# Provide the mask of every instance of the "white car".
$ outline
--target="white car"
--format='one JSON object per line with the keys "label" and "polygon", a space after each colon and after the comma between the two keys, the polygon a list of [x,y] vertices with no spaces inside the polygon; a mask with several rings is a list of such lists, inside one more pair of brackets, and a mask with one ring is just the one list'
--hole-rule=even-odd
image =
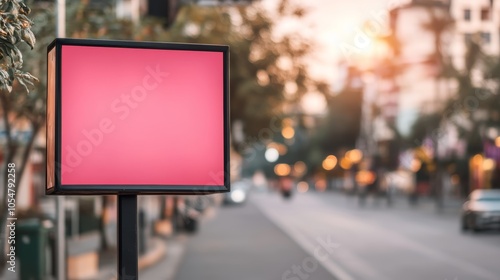
{"label": "white car", "polygon": [[500,226],[500,190],[489,190],[476,190],[471,193],[463,206],[461,221],[461,226],[462,230],[471,230],[475,232],[495,226]]}

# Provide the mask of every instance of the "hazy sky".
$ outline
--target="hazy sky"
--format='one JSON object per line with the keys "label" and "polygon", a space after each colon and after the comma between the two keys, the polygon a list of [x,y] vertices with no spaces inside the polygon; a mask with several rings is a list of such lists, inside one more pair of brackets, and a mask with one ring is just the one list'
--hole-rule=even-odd
{"label": "hazy sky", "polygon": [[[278,32],[298,32],[311,39],[317,47],[310,60],[310,70],[313,77],[324,81],[332,85],[333,90],[338,85],[337,81],[341,78],[338,68],[338,62],[342,59],[346,58],[349,54],[341,46],[351,46],[362,45],[366,42],[355,42],[356,35],[359,34],[364,22],[371,20],[383,24],[387,23],[387,18],[383,16],[393,7],[407,2],[407,0],[309,0],[305,1],[295,0],[290,0],[308,8],[308,12],[306,18],[300,22],[291,22],[289,21],[281,22],[280,27]],[[326,105],[324,97],[318,93],[310,93],[304,97],[302,105],[304,110],[308,113],[315,114],[325,113]],[[277,3],[277,0],[263,0],[263,2],[269,9],[273,10],[273,5]]]}
{"label": "hazy sky", "polygon": [[[313,75],[326,80],[334,79],[336,67],[336,61],[347,56],[348,52],[341,46],[356,46],[355,38],[366,20],[371,20],[376,23],[386,23],[384,15],[392,7],[403,4],[409,0],[308,0],[306,1],[294,0],[293,1],[309,8],[309,12],[305,20],[300,23],[299,29],[295,24],[285,23],[285,29],[297,30],[295,28],[305,32],[306,36],[311,36],[318,46],[317,50],[314,54],[311,62]],[[272,4],[275,0],[263,0]],[[359,45],[365,42],[358,42]]]}

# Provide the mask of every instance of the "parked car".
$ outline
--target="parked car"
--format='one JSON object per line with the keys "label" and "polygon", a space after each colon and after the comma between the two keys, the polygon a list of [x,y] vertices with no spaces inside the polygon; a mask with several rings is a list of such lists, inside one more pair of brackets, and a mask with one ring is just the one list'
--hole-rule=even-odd
{"label": "parked car", "polygon": [[231,186],[231,191],[227,193],[224,194],[224,198],[223,202],[225,205],[234,204],[242,204],[246,202],[252,185],[252,181],[249,179],[244,179],[232,183]]}
{"label": "parked car", "polygon": [[500,226],[500,190],[491,190],[476,190],[471,193],[463,206],[461,221],[462,230],[471,230],[475,232],[495,226]]}

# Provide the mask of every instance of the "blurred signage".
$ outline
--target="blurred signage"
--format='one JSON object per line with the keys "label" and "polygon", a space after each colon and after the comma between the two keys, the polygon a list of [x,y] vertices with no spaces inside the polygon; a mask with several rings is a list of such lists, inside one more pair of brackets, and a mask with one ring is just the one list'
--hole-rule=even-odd
{"label": "blurred signage", "polygon": [[47,117],[47,194],[145,194],[162,193],[177,194],[226,192],[229,188],[229,107],[228,70],[229,50],[227,46],[68,39],[57,39],[48,46]]}

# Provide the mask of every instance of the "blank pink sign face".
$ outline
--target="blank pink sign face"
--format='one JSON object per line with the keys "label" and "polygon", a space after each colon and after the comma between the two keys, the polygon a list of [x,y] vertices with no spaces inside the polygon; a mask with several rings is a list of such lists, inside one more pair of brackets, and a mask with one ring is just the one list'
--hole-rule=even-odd
{"label": "blank pink sign face", "polygon": [[62,45],[61,62],[61,185],[173,185],[218,186],[224,185],[223,57],[223,52],[144,49]]}

